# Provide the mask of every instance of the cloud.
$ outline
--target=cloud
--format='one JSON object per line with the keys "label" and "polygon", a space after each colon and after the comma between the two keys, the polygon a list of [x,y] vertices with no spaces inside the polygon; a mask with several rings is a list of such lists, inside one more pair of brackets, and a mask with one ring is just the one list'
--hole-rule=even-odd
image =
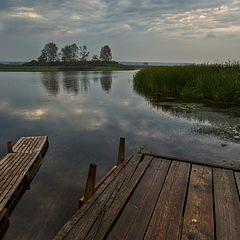
{"label": "cloud", "polygon": [[7,15],[9,17],[23,18],[30,19],[34,19],[43,18],[43,16],[38,13],[34,8],[22,7],[14,7],[16,8],[12,8],[12,12],[11,9]]}
{"label": "cloud", "polygon": [[113,41],[120,44],[127,38],[129,44],[135,42],[137,36],[144,40],[152,38],[164,39],[177,39],[180,41],[183,39],[203,39],[210,40],[214,35],[215,39],[227,37],[240,36],[240,20],[239,16],[240,12],[240,1],[226,0],[201,0],[197,1],[191,0],[92,0],[71,0],[67,1],[61,0],[56,0],[50,1],[44,0],[40,1],[26,0],[7,0],[0,4],[0,32],[18,36],[28,34],[28,38],[38,38],[38,42],[46,43],[46,39],[49,41],[68,42],[74,42],[78,39],[96,44],[100,42]]}
{"label": "cloud", "polygon": [[4,17],[0,18],[7,26],[18,25],[17,23],[7,21],[7,18],[21,18],[29,21],[25,28],[33,30],[34,34],[42,32],[33,29],[46,29],[46,34],[59,35],[77,35],[84,31],[87,34],[111,33],[122,32],[129,30],[135,32],[141,32],[145,31],[156,32],[169,36],[206,36],[209,30],[223,33],[232,32],[239,32],[238,26],[240,23],[239,17],[240,9],[240,5],[239,1],[211,1],[201,0],[197,2],[190,0],[173,1],[167,0],[134,0],[130,1],[122,0],[116,1],[102,0],[80,1],[74,0],[66,1],[57,0],[49,2],[45,1],[39,3],[32,1],[31,7],[27,7],[23,4],[29,1],[21,1],[22,6],[17,6],[4,9]]}
{"label": "cloud", "polygon": [[[211,34],[217,36],[216,33],[221,33],[224,35],[226,35],[234,33],[239,34],[240,32],[239,23],[240,25],[240,19],[236,18],[229,18],[228,20],[228,16],[236,15],[240,13],[239,8],[235,6],[235,3],[231,5],[223,5],[218,7],[210,8],[203,8],[195,9],[174,14],[163,14],[162,16],[152,20],[149,24],[148,31],[153,31],[160,32],[169,36],[179,36],[202,37],[208,35],[210,31]],[[224,21],[221,20],[224,18]]]}

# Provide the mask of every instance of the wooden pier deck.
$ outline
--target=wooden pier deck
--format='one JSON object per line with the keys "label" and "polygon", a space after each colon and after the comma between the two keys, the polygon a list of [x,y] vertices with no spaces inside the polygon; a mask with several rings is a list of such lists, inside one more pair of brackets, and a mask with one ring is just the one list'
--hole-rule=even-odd
{"label": "wooden pier deck", "polygon": [[31,182],[38,170],[41,164],[42,159],[47,151],[48,145],[48,138],[45,136],[39,136],[37,137],[24,137],[20,138],[18,142],[13,146],[9,141],[8,146],[8,153],[0,162],[0,239],[2,239],[9,226],[9,217],[17,203],[20,199],[25,191],[29,188]]}
{"label": "wooden pier deck", "polygon": [[222,240],[240,240],[240,202],[239,198],[240,186],[240,169],[227,167],[229,168],[205,165],[173,159],[142,154],[135,154],[129,160],[124,161],[115,168],[93,195],[62,228],[55,237],[54,240],[77,240],[89,239],[100,240],[105,239],[110,240],[120,240],[124,239],[135,240],[145,239],[152,240],[170,240],[180,239],[195,240],[204,239],[209,240],[213,239]]}

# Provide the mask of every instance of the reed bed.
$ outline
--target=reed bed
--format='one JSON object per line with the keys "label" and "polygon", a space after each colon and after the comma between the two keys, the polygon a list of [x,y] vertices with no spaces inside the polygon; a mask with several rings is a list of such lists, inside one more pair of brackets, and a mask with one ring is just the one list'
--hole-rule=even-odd
{"label": "reed bed", "polygon": [[220,64],[208,64],[196,65],[174,66],[167,66],[149,67],[142,69],[135,74],[134,79],[134,88],[139,94],[150,97],[157,94],[163,97],[181,97],[202,99],[215,101],[216,102],[222,102],[238,104],[240,103],[240,66],[239,62],[227,62]]}

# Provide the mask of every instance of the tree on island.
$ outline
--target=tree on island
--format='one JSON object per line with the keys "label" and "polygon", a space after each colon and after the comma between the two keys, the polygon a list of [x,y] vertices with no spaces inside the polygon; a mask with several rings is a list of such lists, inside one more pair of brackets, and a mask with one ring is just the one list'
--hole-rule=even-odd
{"label": "tree on island", "polygon": [[38,62],[45,63],[49,63],[56,62],[58,59],[58,52],[57,54],[58,49],[57,45],[55,43],[51,42],[47,43],[41,51],[41,54],[38,59]]}
{"label": "tree on island", "polygon": [[112,61],[112,57],[111,48],[107,45],[106,45],[102,47],[100,53],[100,59],[105,62],[107,62]]}
{"label": "tree on island", "polygon": [[99,56],[95,54],[93,55],[91,60],[89,62],[88,59],[90,53],[86,45],[80,46],[78,47],[76,43],[70,44],[72,45],[67,45],[62,48],[60,52],[58,52],[58,48],[56,44],[54,42],[50,42],[46,44],[45,44],[44,48],[41,50],[41,54],[38,58],[38,61],[32,61],[28,64],[39,65],[45,65],[43,64],[50,65],[54,65],[53,63],[58,66],[60,65],[69,64],[77,65],[75,64],[78,63],[85,62],[90,64],[92,63],[96,63],[100,64],[101,62],[104,64],[109,62],[113,63],[112,59],[112,55],[111,48],[107,45],[103,46],[101,49],[100,54]]}
{"label": "tree on island", "polygon": [[94,54],[92,57],[91,61],[95,62],[99,62],[100,61],[98,55]]}
{"label": "tree on island", "polygon": [[66,63],[77,62],[78,60],[78,52],[79,50],[78,46],[74,43],[75,44],[65,46],[65,47],[61,49],[61,58],[64,63]]}
{"label": "tree on island", "polygon": [[87,61],[87,59],[90,53],[88,50],[86,45],[81,46],[79,47],[80,51],[79,50],[80,57],[80,61]]}

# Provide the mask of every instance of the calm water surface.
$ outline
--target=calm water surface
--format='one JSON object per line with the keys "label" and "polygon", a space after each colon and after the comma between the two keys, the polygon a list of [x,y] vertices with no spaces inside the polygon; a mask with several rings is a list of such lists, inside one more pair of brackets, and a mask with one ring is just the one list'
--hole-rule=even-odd
{"label": "calm water surface", "polygon": [[[31,186],[31,190],[26,192],[14,211],[10,219],[10,227],[4,239],[6,240],[31,239],[43,240],[51,239],[65,222],[77,209],[79,198],[83,193],[89,162],[96,162],[99,179],[116,161],[119,136],[126,137],[127,155],[131,154],[141,149],[157,153],[179,157],[190,158],[204,162],[226,162],[240,163],[240,146],[238,142],[239,131],[236,126],[240,119],[239,115],[230,114],[225,110],[219,110],[203,107],[193,111],[194,115],[177,111],[173,103],[165,103],[155,107],[132,89],[132,77],[134,72],[128,72],[73,72],[51,73],[0,73],[0,152],[1,158],[6,152],[4,145],[7,140],[16,141],[20,136],[49,135],[50,145],[47,154],[42,165]],[[234,141],[225,138],[220,134],[214,134],[198,130],[224,125],[230,122],[234,123]]]}

